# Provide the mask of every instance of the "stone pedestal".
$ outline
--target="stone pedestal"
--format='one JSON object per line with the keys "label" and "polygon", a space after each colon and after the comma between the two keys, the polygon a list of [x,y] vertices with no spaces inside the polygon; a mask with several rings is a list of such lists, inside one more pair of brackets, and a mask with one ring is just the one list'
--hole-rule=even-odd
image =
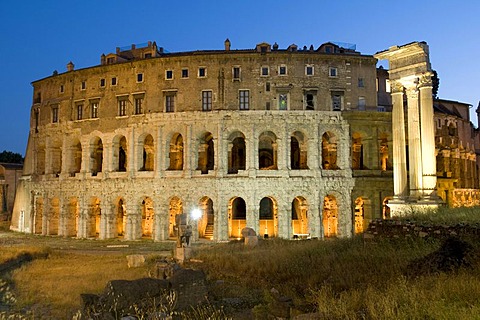
{"label": "stone pedestal", "polygon": [[191,247],[175,247],[174,252],[174,259],[181,263],[182,263],[189,260],[192,256],[192,253],[193,251]]}
{"label": "stone pedestal", "polygon": [[442,205],[440,202],[433,200],[421,200],[413,202],[409,202],[404,200],[398,199],[389,200],[387,205],[390,209],[390,213],[391,217],[395,217],[404,216],[414,213],[428,213],[437,209]]}

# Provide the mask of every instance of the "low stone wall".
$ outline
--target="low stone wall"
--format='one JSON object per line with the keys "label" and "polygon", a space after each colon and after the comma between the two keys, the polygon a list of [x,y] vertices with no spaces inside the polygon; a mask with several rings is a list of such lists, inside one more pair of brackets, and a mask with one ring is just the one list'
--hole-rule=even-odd
{"label": "low stone wall", "polygon": [[460,223],[455,225],[435,225],[422,222],[394,220],[387,220],[377,219],[371,221],[368,228],[364,234],[364,239],[370,239],[378,237],[387,238],[396,238],[417,237],[424,238],[429,237],[443,239],[454,236],[480,236],[480,225],[473,225]]}

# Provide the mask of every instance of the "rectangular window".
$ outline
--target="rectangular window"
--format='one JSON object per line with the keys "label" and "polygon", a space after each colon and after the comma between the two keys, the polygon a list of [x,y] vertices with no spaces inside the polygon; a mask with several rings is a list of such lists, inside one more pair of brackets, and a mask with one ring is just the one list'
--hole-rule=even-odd
{"label": "rectangular window", "polygon": [[249,110],[249,90],[240,90],[239,93],[239,109],[242,110]]}
{"label": "rectangular window", "polygon": [[198,70],[198,77],[203,78],[204,76],[205,78],[207,74],[206,72],[206,68],[204,67],[200,67]]}
{"label": "rectangular window", "polygon": [[361,110],[365,110],[366,105],[366,101],[364,96],[363,98],[362,96],[358,98],[358,109]]}
{"label": "rectangular window", "polygon": [[287,67],[283,65],[279,67],[279,75],[286,75],[287,73]]}
{"label": "rectangular window", "polygon": [[126,116],[126,110],[127,100],[125,99],[123,99],[118,101],[118,116]]}
{"label": "rectangular window", "polygon": [[96,100],[95,102],[91,102],[91,118],[98,118],[98,106],[99,104]]}
{"label": "rectangular window", "polygon": [[233,79],[236,80],[240,80],[240,67],[234,67],[233,70]]}
{"label": "rectangular window", "polygon": [[137,83],[143,82],[143,73],[138,73],[137,76]]}
{"label": "rectangular window", "polygon": [[105,87],[106,83],[105,79],[103,78],[101,79],[100,80],[100,87],[103,87],[101,88]]}
{"label": "rectangular window", "polygon": [[332,103],[332,110],[335,111],[341,111],[342,109],[342,107],[343,93],[339,92],[332,92],[332,97],[331,95]]}
{"label": "rectangular window", "polygon": [[64,93],[64,85],[60,85],[60,93]]}
{"label": "rectangular window", "polygon": [[270,102],[266,102],[265,109],[266,110],[270,110],[271,108]]}
{"label": "rectangular window", "polygon": [[265,66],[261,68],[261,76],[268,76],[269,74],[269,67]]}
{"label": "rectangular window", "polygon": [[305,74],[308,76],[313,76],[314,74],[314,67],[310,65],[307,65],[305,68]]}
{"label": "rectangular window", "polygon": [[165,111],[168,112],[174,112],[175,110],[175,95],[170,95],[172,94],[165,96]]}
{"label": "rectangular window", "polygon": [[187,69],[182,69],[182,78],[188,78],[189,76],[189,70]]}
{"label": "rectangular window", "polygon": [[279,94],[279,110],[287,110],[288,108],[288,94],[286,93],[281,93],[283,94]]}
{"label": "rectangular window", "polygon": [[116,86],[117,84],[117,78],[115,77],[114,76],[111,80],[111,84],[112,86]]}
{"label": "rectangular window", "polygon": [[83,104],[79,104],[76,106],[77,112],[77,120],[82,120],[83,116]]}
{"label": "rectangular window", "polygon": [[86,81],[82,81],[81,84],[81,90],[85,90],[86,88]]}
{"label": "rectangular window", "polygon": [[58,106],[54,106],[56,107],[52,107],[52,123],[57,123],[58,121],[58,113],[59,111]]}
{"label": "rectangular window", "polygon": [[165,77],[165,79],[169,80],[173,79],[173,70],[166,70]]}
{"label": "rectangular window", "polygon": [[330,67],[329,70],[329,77],[336,77],[338,76],[337,69],[336,67]]}
{"label": "rectangular window", "polygon": [[212,91],[202,91],[202,111],[211,111],[212,109]]}
{"label": "rectangular window", "polygon": [[135,110],[135,114],[143,114],[143,97],[139,96],[134,98]]}
{"label": "rectangular window", "polygon": [[305,92],[304,100],[305,102],[305,110],[315,110],[316,95],[316,91],[309,91]]}
{"label": "rectangular window", "polygon": [[358,87],[359,87],[363,88],[364,86],[364,78],[358,78]]}

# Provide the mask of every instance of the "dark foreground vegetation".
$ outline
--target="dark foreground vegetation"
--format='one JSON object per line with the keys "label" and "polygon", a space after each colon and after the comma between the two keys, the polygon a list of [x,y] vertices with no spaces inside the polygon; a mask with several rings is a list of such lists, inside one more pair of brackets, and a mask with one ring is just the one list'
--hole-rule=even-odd
{"label": "dark foreground vegetation", "polygon": [[[185,266],[203,270],[207,275],[210,305],[197,318],[207,319],[209,312],[226,317],[237,319],[266,319],[286,316],[291,318],[306,313],[313,319],[478,319],[480,312],[480,241],[479,237],[440,239],[425,238],[365,239],[360,236],[352,239],[288,241],[279,239],[262,240],[255,248],[245,247],[241,241],[205,246],[196,246],[194,260]],[[15,285],[13,292],[16,307],[37,310],[35,319],[44,318],[70,318],[80,306],[79,292],[100,293],[109,280],[141,278],[148,275],[149,265],[138,269],[127,269],[123,254],[104,256],[87,252],[62,252],[57,249],[49,251],[49,258],[31,262],[13,273],[11,280]],[[455,219],[454,214],[467,220],[470,225],[479,222],[480,209],[443,211],[439,216],[448,214],[451,222],[442,219],[440,223],[459,223],[461,219]],[[71,285],[58,285],[80,276],[82,288],[78,289]],[[153,263],[155,258],[153,254],[147,262]],[[72,239],[71,246],[76,244]]]}

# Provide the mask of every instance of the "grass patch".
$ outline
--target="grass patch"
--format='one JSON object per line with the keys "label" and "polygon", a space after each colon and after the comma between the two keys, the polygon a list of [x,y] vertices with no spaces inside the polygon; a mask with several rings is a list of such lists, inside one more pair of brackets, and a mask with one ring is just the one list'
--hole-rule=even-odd
{"label": "grass patch", "polygon": [[33,257],[47,256],[50,250],[46,247],[38,246],[17,246],[15,247],[2,247],[0,251],[0,265],[5,263],[16,259],[22,256],[29,255]]}
{"label": "grass patch", "polygon": [[405,216],[397,218],[400,220],[409,220],[439,225],[456,225],[460,223],[467,224],[480,224],[480,207],[467,207],[453,208],[441,207],[436,210],[433,210],[427,213],[417,212],[413,212]]}

